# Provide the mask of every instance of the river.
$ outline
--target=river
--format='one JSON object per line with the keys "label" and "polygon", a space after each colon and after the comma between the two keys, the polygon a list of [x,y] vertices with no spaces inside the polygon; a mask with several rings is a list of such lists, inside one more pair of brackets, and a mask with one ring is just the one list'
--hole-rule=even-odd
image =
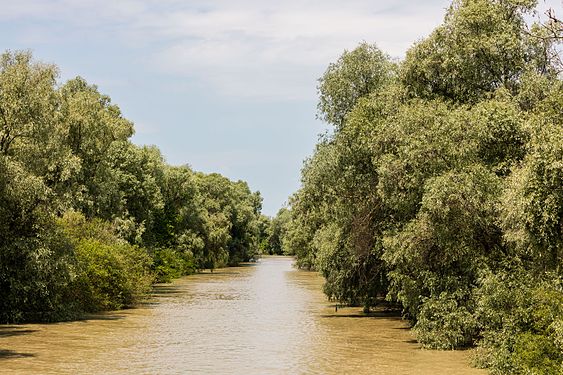
{"label": "river", "polygon": [[322,292],[322,279],[317,273],[296,270],[292,266],[293,259],[285,257],[265,257],[255,264],[193,275],[176,280],[173,284],[157,286],[153,298],[137,308],[92,316],[86,320],[53,324],[35,324],[0,326],[0,374],[311,374],[460,374],[482,374],[486,372],[469,367],[467,351],[432,351],[420,349],[408,327],[399,317],[389,316],[362,317],[358,308],[340,308],[336,313],[334,304],[328,303]]}

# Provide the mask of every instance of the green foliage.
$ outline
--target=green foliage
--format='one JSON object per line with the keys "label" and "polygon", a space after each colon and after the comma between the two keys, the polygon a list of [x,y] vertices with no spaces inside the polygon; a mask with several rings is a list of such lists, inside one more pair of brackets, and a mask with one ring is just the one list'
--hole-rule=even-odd
{"label": "green foliage", "polygon": [[72,178],[66,185],[68,191],[65,191],[71,201],[67,206],[84,212],[88,217],[99,216],[108,218],[108,214],[104,209],[108,194],[115,192],[115,175],[109,162],[113,154],[113,148],[116,143],[126,141],[133,133],[133,124],[122,117],[119,108],[112,104],[109,97],[100,93],[95,85],[88,85],[84,79],[78,77],[65,83],[59,90],[59,108],[57,114],[59,121],[58,127],[62,137],[60,145],[71,152],[72,158],[78,163],[77,170],[73,172]]}
{"label": "green foliage", "polygon": [[324,75],[319,81],[318,91],[320,100],[318,105],[319,117],[339,128],[343,126],[346,116],[353,108],[359,99],[367,96],[371,93],[378,90],[387,83],[391,76],[391,64],[388,57],[374,45],[363,43],[351,51],[345,51],[336,63],[330,64]]}
{"label": "green foliage", "polygon": [[259,251],[258,245],[261,199],[259,193],[252,193],[245,182],[234,182],[217,174],[210,175],[196,174],[187,167],[173,167],[166,164],[159,150],[153,146],[135,146],[129,139],[133,133],[133,124],[123,117],[118,107],[80,76],[57,87],[58,72],[55,66],[34,62],[29,52],[5,52],[0,58],[0,322],[60,320],[78,317],[80,313],[131,306],[148,291],[153,280],[167,281],[203,268],[212,268],[254,259]]}
{"label": "green foliage", "polygon": [[152,261],[144,250],[126,242],[107,244],[95,239],[83,239],[76,244],[75,253],[77,260],[77,275],[71,286],[71,293],[83,311],[93,312],[103,310],[113,310],[131,306],[141,297],[148,292],[153,280],[149,267]]}
{"label": "green foliage", "polygon": [[287,230],[282,240],[283,246],[287,249],[288,253],[294,255],[296,258],[296,266],[302,269],[313,270],[315,267],[315,262],[316,254],[311,245],[315,230],[311,220],[306,215],[300,214],[297,210],[296,203],[294,203],[290,222],[288,223]]}
{"label": "green foliage", "polygon": [[532,374],[560,374],[562,365],[561,360],[561,353],[559,348],[549,338],[542,334],[527,333],[519,334],[516,341],[514,354],[517,358],[517,362],[521,368],[525,371]]}
{"label": "green foliage", "polygon": [[517,374],[521,373],[542,374],[559,374],[563,365],[563,353],[560,338],[563,321],[563,292],[560,279],[552,275],[544,275],[543,280],[538,282],[534,276],[524,269],[520,263],[508,267],[504,267],[495,273],[487,273],[480,279],[480,286],[477,290],[477,316],[482,328],[482,338],[480,342],[480,355],[476,360],[478,365],[491,368],[494,374]]}
{"label": "green foliage", "polygon": [[57,104],[54,86],[58,73],[54,66],[45,64],[33,63],[31,53],[27,52],[19,52],[15,53],[5,52],[0,56],[0,119],[2,126],[0,134],[0,154],[5,155],[15,155],[18,142],[22,147],[26,140],[31,143],[32,148],[40,136],[49,136],[49,130],[53,129],[55,120],[54,111]]}
{"label": "green foliage", "polygon": [[173,279],[190,274],[194,272],[194,261],[191,253],[186,253],[167,248],[165,249],[155,249],[153,256],[154,262],[153,266],[157,282],[171,282]]}
{"label": "green foliage", "polygon": [[490,258],[496,256],[495,249],[500,240],[498,231],[495,225],[494,197],[498,194],[498,182],[495,176],[481,167],[474,167],[463,172],[450,172],[439,177],[428,179],[418,215],[398,232],[388,232],[384,242],[386,251],[383,257],[392,269],[389,274],[391,282],[391,291],[402,304],[411,319],[416,320],[426,297],[438,298],[445,292],[456,296],[460,307],[470,302],[470,288],[476,281],[480,267]]}
{"label": "green foliage", "polygon": [[[563,183],[563,119],[559,118],[555,121],[547,117],[534,118],[530,124],[531,139],[528,145],[528,152],[521,165],[514,169],[513,175],[509,178],[502,198],[503,202],[501,212],[501,224],[504,230],[506,240],[513,245],[520,255],[533,263],[533,267],[545,270],[560,268],[563,254]],[[563,104],[560,97],[559,102]]]}
{"label": "green foliage", "polygon": [[267,251],[270,255],[275,254],[280,255],[284,254],[288,254],[289,251],[284,247],[283,239],[286,234],[288,222],[290,221],[291,217],[290,211],[286,208],[281,208],[278,212],[276,216],[271,220],[268,230],[267,247]]}
{"label": "green foliage", "polygon": [[145,250],[129,243],[117,236],[112,225],[99,219],[87,220],[81,213],[69,212],[58,220],[58,224],[63,230],[74,246],[74,254],[76,261],[74,270],[75,276],[69,286],[69,294],[77,310],[90,312],[117,309],[133,305],[140,298],[148,292],[153,281],[153,276],[150,268],[152,260]]}
{"label": "green foliage", "polygon": [[272,219],[268,216],[262,214],[259,219],[257,224],[258,230],[257,240],[258,248],[258,254],[262,254],[269,253],[269,239],[271,232],[270,228]]}
{"label": "green foliage", "polygon": [[72,249],[69,243],[55,226],[50,204],[50,192],[41,179],[28,173],[23,165],[9,157],[0,155],[0,322],[14,322],[28,320],[54,320],[65,318],[68,314],[64,306],[63,293],[64,288],[71,278],[72,256]]}
{"label": "green foliage", "polygon": [[401,80],[413,97],[430,98],[441,98],[463,103],[468,102],[475,103],[501,87],[516,89],[520,78],[524,71],[544,68],[533,64],[534,59],[539,57],[534,54],[530,39],[524,31],[524,15],[535,6],[537,1],[455,0],[448,11],[443,24],[436,29],[429,37],[419,42],[407,52],[407,56],[401,67]]}
{"label": "green foliage", "polygon": [[466,306],[460,305],[456,297],[443,292],[437,297],[429,298],[423,301],[418,320],[414,328],[419,342],[425,347],[437,349],[454,349],[472,344],[477,328],[477,322],[472,312]]}
{"label": "green foliage", "polygon": [[200,224],[204,240],[204,246],[196,257],[199,261],[197,268],[207,268],[211,269],[227,265],[235,265],[239,263],[254,260],[258,253],[258,245],[257,240],[259,230],[258,226],[262,199],[258,193],[252,193],[245,182],[239,181],[233,182],[218,174],[212,174],[206,175],[199,172],[196,176],[196,184],[201,195],[201,204],[204,210]]}
{"label": "green foliage", "polygon": [[416,43],[398,65],[391,64],[382,52],[365,42],[330,65],[319,83],[319,117],[335,126],[333,133],[324,135],[302,170],[302,186],[290,199],[290,219],[282,236],[282,244],[297,257],[297,266],[320,271],[327,280],[324,289],[328,297],[345,303],[369,306],[382,297],[399,302],[424,347],[447,349],[479,345],[479,363],[497,374],[523,373],[534,374],[560,373],[563,336],[561,288],[563,249],[563,89],[558,63],[561,37],[544,26],[525,24],[537,1],[531,0],[455,0],[441,25],[428,37]]}

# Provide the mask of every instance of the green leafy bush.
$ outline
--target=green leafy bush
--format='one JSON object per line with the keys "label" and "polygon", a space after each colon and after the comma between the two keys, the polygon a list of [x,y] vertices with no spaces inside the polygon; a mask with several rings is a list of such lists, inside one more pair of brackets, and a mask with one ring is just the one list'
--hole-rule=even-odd
{"label": "green leafy bush", "polygon": [[423,302],[417,322],[414,328],[419,342],[425,347],[437,349],[452,349],[471,345],[477,327],[477,323],[472,312],[465,306],[458,302],[455,297],[446,293],[441,293],[439,297],[429,298]]}
{"label": "green leafy bush", "polygon": [[98,219],[88,220],[80,213],[68,212],[58,221],[73,245],[76,260],[75,277],[69,286],[69,296],[78,309],[89,312],[118,309],[130,306],[149,291],[154,279],[151,269],[152,259],[144,249],[130,244],[116,235],[115,230],[111,224]]}
{"label": "green leafy bush", "polygon": [[173,250],[168,248],[158,249],[153,251],[153,257],[154,261],[153,266],[157,282],[170,282],[171,280],[194,272],[195,268],[192,254]]}
{"label": "green leafy bush", "polygon": [[153,280],[150,270],[151,259],[143,249],[124,242],[120,243],[107,244],[95,239],[85,239],[80,241],[76,247],[77,267],[77,276],[73,284],[73,291],[82,308],[86,311],[93,312],[101,310],[113,310],[130,306],[149,291]]}
{"label": "green leafy bush", "polygon": [[490,273],[482,278],[480,287],[477,291],[477,314],[482,332],[476,364],[481,367],[489,367],[494,374],[559,374],[563,369],[563,347],[561,339],[563,323],[563,291],[560,280],[552,275],[542,275],[543,281],[539,281],[537,275],[527,273],[519,267],[502,270],[494,274]]}

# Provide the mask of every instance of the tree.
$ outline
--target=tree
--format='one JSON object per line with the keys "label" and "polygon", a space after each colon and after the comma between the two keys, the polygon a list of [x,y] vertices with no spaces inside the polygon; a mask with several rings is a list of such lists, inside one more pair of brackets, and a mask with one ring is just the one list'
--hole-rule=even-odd
{"label": "tree", "polygon": [[156,146],[137,146],[130,142],[133,126],[107,96],[78,76],[58,87],[56,67],[35,62],[29,52],[5,52],[0,59],[0,322],[52,321],[76,318],[82,313],[130,306],[147,291],[154,280],[167,281],[202,268],[212,268],[252,260],[257,256],[261,202],[260,192],[252,193],[245,181],[234,182],[218,174],[205,175],[184,167],[169,167]]}
{"label": "tree", "polygon": [[267,251],[271,254],[282,255],[288,252],[284,249],[283,239],[287,230],[287,223],[289,222],[291,213],[287,208],[281,208],[278,212],[276,216],[271,220],[270,224],[268,240],[268,246]]}
{"label": "tree", "polygon": [[48,187],[43,183],[42,179],[27,172],[21,164],[4,155],[0,155],[0,321],[4,323],[28,320],[56,320],[68,318],[72,313],[65,304],[65,287],[71,279],[73,262],[72,247],[56,227],[54,220],[54,210],[52,206]]}
{"label": "tree", "polygon": [[336,63],[330,64],[323,76],[319,80],[318,91],[319,95],[318,116],[325,121],[333,125],[338,129],[343,126],[346,116],[353,108],[360,98],[366,97],[371,93],[378,90],[388,82],[392,75],[390,59],[374,45],[370,45],[364,42],[351,51],[344,51]]}
{"label": "tree", "polygon": [[122,117],[119,109],[116,105],[112,105],[109,97],[99,93],[96,85],[88,85],[84,79],[78,77],[65,83],[59,90],[61,101],[59,112],[60,129],[64,136],[62,144],[70,149],[73,158],[77,160],[79,167],[73,175],[71,198],[73,202],[72,208],[82,211],[89,217],[100,216],[108,218],[108,213],[104,211],[103,203],[107,194],[113,191],[106,186],[112,183],[112,179],[115,178],[114,167],[110,158],[115,156],[119,147],[122,152],[124,143],[133,133],[133,124]]}
{"label": "tree", "polygon": [[54,66],[32,62],[31,52],[4,52],[0,58],[0,119],[2,126],[0,134],[0,155],[14,155],[16,144],[45,139],[53,130],[55,118],[54,114],[57,103],[57,97],[54,88],[58,72]]}
{"label": "tree", "polygon": [[[484,364],[498,373],[552,373],[561,369],[561,324],[558,313],[563,307],[560,288],[562,247],[561,172],[563,122],[561,78],[558,74],[558,37],[539,25],[527,26],[525,19],[537,2],[530,0],[455,0],[441,25],[427,38],[414,45],[397,67],[381,59],[370,59],[365,44],[331,64],[319,84],[319,116],[336,127],[333,134],[323,136],[311,158],[304,163],[301,187],[290,200],[291,216],[283,242],[296,254],[299,267],[318,269],[326,279],[325,290],[327,297],[351,304],[363,304],[368,308],[382,297],[400,303],[420,342],[428,348],[454,348],[479,343]],[[521,288],[525,298],[513,298],[511,288]],[[540,311],[534,313],[531,301],[538,304]]]}
{"label": "tree", "polygon": [[202,207],[204,208],[203,223],[202,227],[205,246],[200,257],[201,261],[199,268],[213,268],[227,264],[234,265],[254,259],[258,252],[258,223],[260,216],[261,198],[259,193],[252,193],[245,182],[239,181],[233,182],[217,173],[206,175],[199,172],[196,176],[198,189],[202,197]]}
{"label": "tree", "polygon": [[524,15],[532,10],[536,4],[536,0],[510,0],[506,1],[494,0],[455,0],[448,11],[444,21],[429,37],[419,42],[407,52],[406,60],[401,64],[400,75],[403,83],[413,97],[430,98],[441,98],[460,103],[474,103],[501,87],[505,87],[514,92],[518,89],[520,77],[528,70],[545,71],[549,69],[540,49],[533,48],[538,39],[530,38],[526,32]]}

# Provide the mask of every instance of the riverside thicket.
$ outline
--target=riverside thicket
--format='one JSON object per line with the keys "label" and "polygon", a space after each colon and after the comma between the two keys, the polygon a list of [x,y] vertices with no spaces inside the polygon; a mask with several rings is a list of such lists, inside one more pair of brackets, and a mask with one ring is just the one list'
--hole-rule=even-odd
{"label": "riverside thicket", "polygon": [[498,374],[516,373],[557,374],[563,370],[563,94],[561,56],[562,24],[554,17],[542,24],[529,25],[526,21],[537,1],[495,0],[455,0],[441,23],[428,37],[413,44],[402,61],[394,61],[374,45],[363,43],[331,64],[319,81],[319,117],[333,126],[333,131],[323,137],[302,170],[302,187],[290,198],[290,220],[284,220],[281,244],[286,253],[295,254],[300,267],[317,269],[326,277],[325,293],[331,298],[346,304],[363,305],[366,310],[385,299],[399,303],[424,347],[446,349],[478,345],[477,363]]}
{"label": "riverside thicket", "polygon": [[62,84],[57,83],[58,73],[56,66],[35,62],[29,52],[6,52],[0,56],[0,322],[52,321],[76,318],[82,313],[130,306],[147,292],[154,281],[165,281],[199,270],[235,264],[253,259],[258,251],[261,198],[259,193],[252,193],[245,181],[234,182],[218,174],[205,174],[192,171],[189,166],[169,166],[155,146],[138,146],[129,141],[134,131],[133,124],[122,116],[119,108],[93,85],[78,77]]}

